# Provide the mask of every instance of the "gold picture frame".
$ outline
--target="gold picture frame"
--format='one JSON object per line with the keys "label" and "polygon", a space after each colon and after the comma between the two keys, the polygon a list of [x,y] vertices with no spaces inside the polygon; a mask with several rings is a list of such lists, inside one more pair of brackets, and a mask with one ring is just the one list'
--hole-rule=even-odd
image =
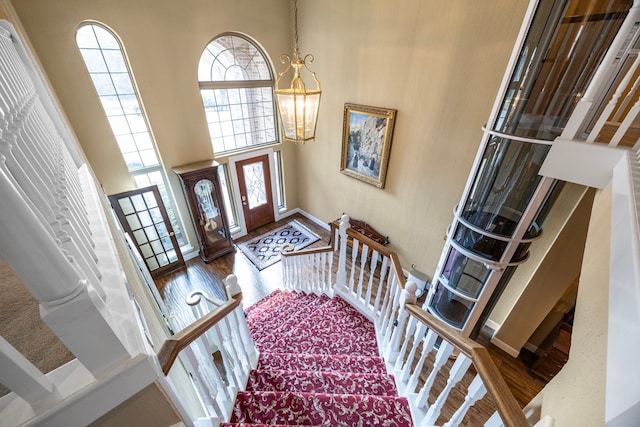
{"label": "gold picture frame", "polygon": [[341,173],[360,180],[379,188],[384,188],[395,121],[397,110],[393,109],[374,107],[345,103],[344,110],[342,151],[341,162]]}

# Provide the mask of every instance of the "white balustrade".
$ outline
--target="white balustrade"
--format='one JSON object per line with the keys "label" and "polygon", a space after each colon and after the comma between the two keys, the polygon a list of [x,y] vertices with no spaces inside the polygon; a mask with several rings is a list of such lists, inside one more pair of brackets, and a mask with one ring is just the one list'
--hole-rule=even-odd
{"label": "white balustrade", "polygon": [[289,256],[293,250],[293,245],[284,245],[281,249],[283,276],[283,285],[285,289],[296,291],[313,292],[319,295],[323,293],[333,296],[333,252],[330,247],[315,249],[304,250],[294,256]]}
{"label": "white balustrade", "polygon": [[[417,284],[410,282],[404,283],[404,276],[394,255],[388,251],[377,251],[374,242],[349,229],[349,216],[343,215],[333,234],[333,246],[320,254],[283,248],[283,278],[287,289],[308,292],[321,292],[340,295],[375,323],[380,353],[385,359],[389,370],[394,374],[400,395],[407,397],[416,425],[433,426],[439,418],[452,390],[470,368],[472,360],[460,351],[454,352],[456,347],[416,317],[410,314],[406,308],[408,304],[415,305]],[[481,377],[476,375],[468,388],[468,392],[463,401],[459,403],[450,419],[443,425],[449,427],[459,426],[472,406],[485,395],[487,391]],[[338,272],[327,281],[318,271],[331,266],[324,259],[333,259],[333,252],[338,252]],[[439,379],[438,384],[446,382],[446,386],[441,390],[434,386],[439,377],[445,377],[449,375],[445,380]],[[502,422],[498,413],[486,423]],[[334,291],[327,291],[327,285]]]}
{"label": "white balustrade", "polygon": [[[0,258],[9,265],[24,286],[40,304],[40,317],[76,358],[52,372],[42,373],[5,341],[0,346],[1,371],[0,381],[13,392],[0,398],[0,419],[10,419],[18,425],[35,418],[46,424],[49,416],[61,423],[73,419],[75,424],[89,424],[117,404],[113,399],[86,406],[80,404],[93,393],[111,393],[123,400],[163,375],[153,360],[154,354],[146,340],[130,290],[124,278],[113,238],[104,209],[104,200],[73,136],[64,123],[31,57],[10,24],[0,20]],[[119,379],[130,375],[142,380],[134,386],[122,384]],[[178,411],[182,411],[181,405],[175,401]]]}
{"label": "white balustrade", "polygon": [[[250,371],[257,366],[258,352],[251,338],[241,302],[236,308],[210,328],[180,353],[180,358],[188,371],[192,373],[192,377],[209,418],[224,420],[230,416],[237,391],[245,389]],[[177,327],[182,328],[222,306],[226,302],[210,296],[201,290],[190,292],[185,302],[192,307],[193,318],[178,319]],[[224,279],[227,295],[230,299],[242,292],[235,275],[230,275]],[[217,367],[214,361],[214,355],[218,355],[223,367]],[[219,371],[224,367],[224,374]]]}

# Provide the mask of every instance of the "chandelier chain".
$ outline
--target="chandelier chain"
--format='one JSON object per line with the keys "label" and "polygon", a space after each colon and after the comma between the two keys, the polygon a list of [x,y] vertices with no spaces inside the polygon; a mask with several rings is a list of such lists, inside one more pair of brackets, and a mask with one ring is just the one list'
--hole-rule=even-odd
{"label": "chandelier chain", "polygon": [[294,33],[295,31],[294,40],[294,56],[297,57],[299,56],[298,39],[298,23],[297,14],[298,16],[297,0],[294,0]]}

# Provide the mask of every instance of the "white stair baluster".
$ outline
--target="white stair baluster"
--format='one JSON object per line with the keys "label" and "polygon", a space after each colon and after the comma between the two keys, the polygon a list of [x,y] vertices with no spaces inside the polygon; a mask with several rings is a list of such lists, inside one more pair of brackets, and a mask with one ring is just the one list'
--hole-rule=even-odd
{"label": "white stair baluster", "polygon": [[[586,140],[588,142],[596,142],[596,139],[617,105],[618,101],[627,87],[636,69],[640,63],[640,55],[637,57],[625,76],[620,82],[615,92],[601,114]],[[624,104],[618,109],[614,118],[615,121],[619,121],[621,112],[625,110],[625,106],[629,103],[629,99],[625,99]],[[635,92],[633,89],[629,91],[629,96]],[[633,86],[635,88],[638,82],[637,79]]]}
{"label": "white stair baluster", "polygon": [[351,255],[352,261],[351,272],[349,280],[349,296],[353,295],[354,291],[355,283],[355,274],[357,262],[359,245],[359,241],[353,237],[352,244],[352,250]]}
{"label": "white stair baluster", "polygon": [[222,340],[219,346],[223,356],[223,360],[228,362],[225,365],[225,369],[229,369],[226,367],[230,365],[230,370],[227,371],[227,378],[231,377],[234,386],[239,389],[241,388],[243,383],[242,378],[242,368],[239,355],[236,354],[229,329],[227,323],[223,321],[218,323],[215,328],[219,333]]}
{"label": "white stair baluster", "polygon": [[[334,285],[333,269],[332,268],[334,260],[334,252],[329,252],[327,255],[328,259],[327,274],[327,291],[330,296],[334,296],[334,293],[333,289]],[[336,281],[337,279],[337,274],[336,276]]]}
{"label": "white stair baluster", "polygon": [[613,136],[609,144],[611,146],[617,146],[627,132],[630,127],[633,123],[640,112],[640,97],[636,102],[631,108],[622,122]]}
{"label": "white stair baluster", "polygon": [[[416,318],[410,315],[407,325],[404,339],[395,364],[394,370],[399,370],[407,363],[411,364],[411,357],[407,358],[405,364],[405,357],[411,338],[415,331],[418,322]],[[415,349],[418,343],[414,340],[413,342],[412,349]]]}
{"label": "white stair baluster", "polygon": [[385,286],[386,282],[387,274],[389,270],[389,258],[384,255],[382,262],[380,272],[380,278],[378,282],[378,287],[374,304],[373,309],[375,316],[382,316],[379,313],[381,302],[384,306],[384,301],[388,297],[388,293],[384,291],[388,290],[388,286]]}
{"label": "white stair baluster", "polygon": [[399,308],[401,295],[402,290],[397,282],[395,275],[392,275],[393,291],[393,299],[390,299],[390,303],[387,312],[386,321],[385,325],[383,329],[384,333],[382,341],[385,346],[389,345],[394,327],[395,322],[397,318],[397,313]]}
{"label": "white stair baluster", "polygon": [[438,418],[450,392],[453,388],[462,378],[471,364],[471,359],[460,353],[457,357],[449,373],[449,377],[446,385],[434,403],[429,409],[423,422],[422,426],[429,426],[434,424]]}
{"label": "white stair baluster", "polygon": [[360,265],[360,273],[356,293],[356,301],[360,302],[363,295],[363,288],[364,276],[366,268],[366,264],[368,253],[368,245],[363,243],[362,247]]}
{"label": "white stair baluster", "polygon": [[[234,322],[239,333],[241,344],[249,362],[249,368],[253,369],[257,364],[258,357],[257,350],[250,334],[244,313],[242,301],[241,300],[239,306],[234,310],[235,316]],[[229,274],[223,281],[225,285],[227,295],[233,297],[241,293],[241,289],[234,274]]]}
{"label": "white stair baluster", "polygon": [[497,411],[492,414],[492,416],[485,422],[484,427],[504,427],[504,424],[498,412]]}
{"label": "white stair baluster", "polygon": [[348,215],[344,214],[341,218],[339,228],[336,232],[337,235],[335,240],[336,246],[339,242],[340,248],[339,261],[336,280],[336,290],[341,291],[346,289],[346,268],[347,246],[347,229],[350,227]]}
{"label": "white stair baluster", "polygon": [[375,274],[376,268],[377,270],[379,256],[379,252],[374,250],[372,253],[371,257],[369,281],[365,298],[364,300],[366,309],[369,310],[373,307],[371,300],[372,291],[374,282],[373,282]]}
{"label": "white stair baluster", "polygon": [[[428,330],[425,336],[423,336],[422,343],[422,349],[420,357],[411,376],[409,378],[409,373],[411,369],[411,364],[405,364],[401,378],[402,382],[404,382],[408,380],[406,388],[406,394],[414,393],[419,380],[419,377],[422,371],[425,362],[428,355],[433,349],[438,336],[433,330]],[[418,328],[418,331],[425,329]]]}
{"label": "white stair baluster", "polygon": [[398,309],[397,324],[393,330],[386,356],[389,363],[394,363],[399,354],[398,350],[400,346],[400,341],[404,332],[409,315],[405,307],[406,304],[414,304],[416,301],[416,294],[417,285],[413,282],[408,282],[401,294],[398,304]]}
{"label": "white stair baluster", "polygon": [[485,395],[487,391],[480,376],[476,375],[470,385],[469,385],[467,394],[463,403],[447,423],[445,423],[443,427],[458,427],[469,409],[480,399]]}
{"label": "white stair baluster", "polygon": [[35,366],[8,342],[4,338],[0,336],[0,364],[3,368],[0,374],[0,382],[23,399],[33,405],[36,404],[54,391],[54,384]]}
{"label": "white stair baluster", "polygon": [[425,383],[418,394],[416,399],[418,403],[418,408],[429,408],[428,399],[431,389],[440,370],[444,365],[453,351],[453,346],[446,341],[442,341],[435,357],[434,365]]}

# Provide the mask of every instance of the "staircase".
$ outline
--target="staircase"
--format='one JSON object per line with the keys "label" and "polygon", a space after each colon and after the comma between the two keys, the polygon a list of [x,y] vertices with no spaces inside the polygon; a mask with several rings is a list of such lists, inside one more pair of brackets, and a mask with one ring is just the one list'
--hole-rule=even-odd
{"label": "staircase", "polygon": [[224,426],[256,425],[368,426],[373,425],[412,426],[408,400],[398,397],[393,377],[387,373],[384,361],[379,355],[374,325],[342,298],[295,292],[277,291],[247,309],[247,324],[260,354],[257,368],[250,373],[246,390],[238,393],[230,421]]}

